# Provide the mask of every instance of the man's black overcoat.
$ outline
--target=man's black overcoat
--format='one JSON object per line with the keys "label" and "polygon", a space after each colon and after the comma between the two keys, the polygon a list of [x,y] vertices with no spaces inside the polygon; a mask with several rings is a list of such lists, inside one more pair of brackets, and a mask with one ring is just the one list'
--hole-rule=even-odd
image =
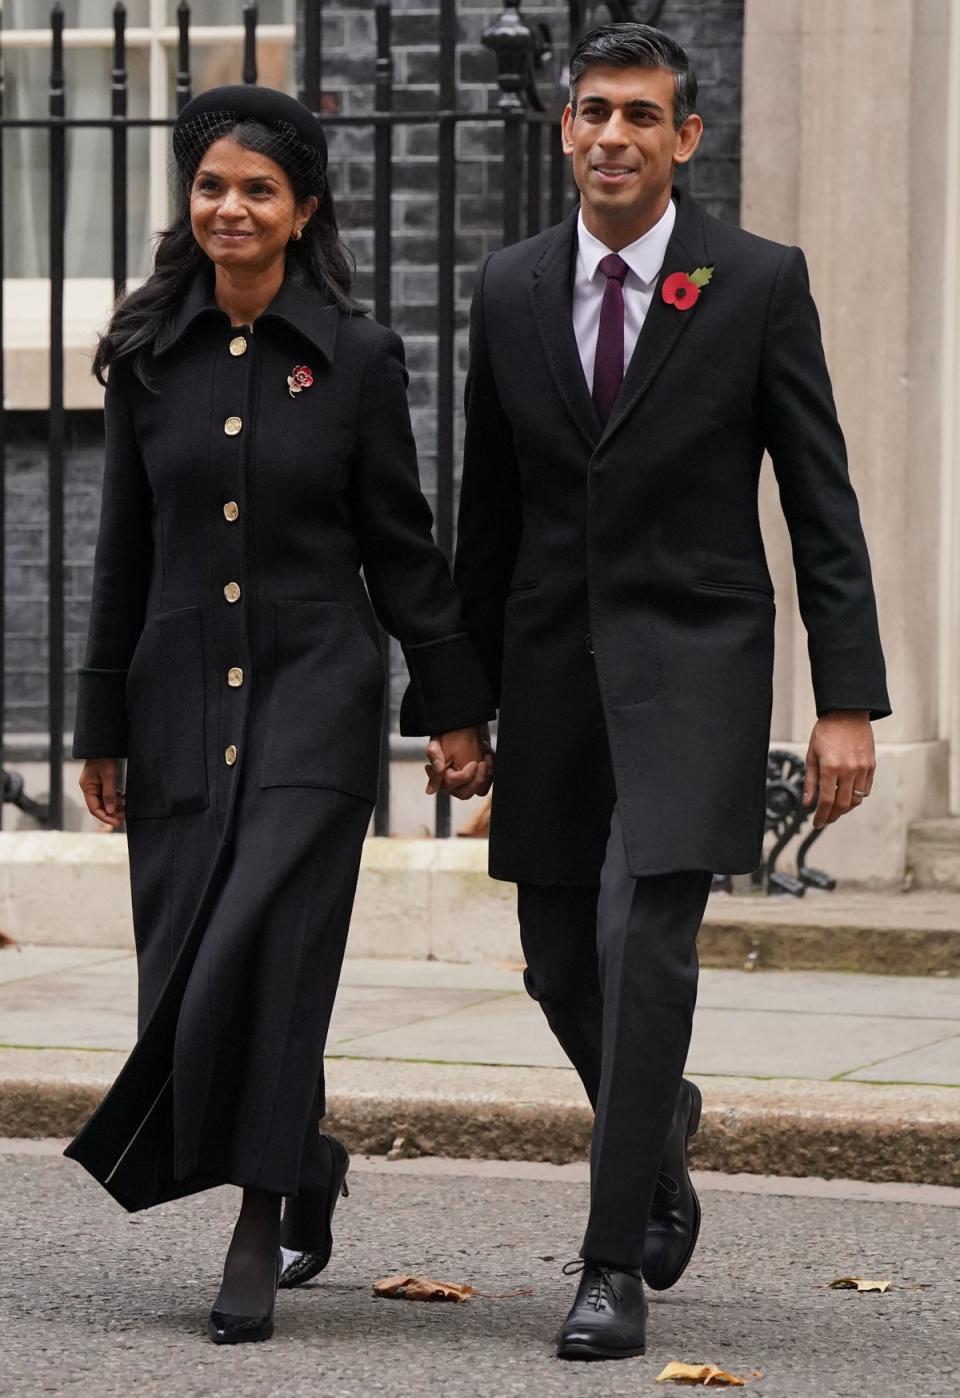
{"label": "man's black overcoat", "polygon": [[[506,880],[548,884],[597,884],[614,800],[618,800],[632,875],[690,868],[748,872],[760,863],[772,690],[774,598],[758,520],[758,478],[765,449],[772,457],[793,547],[801,614],[806,625],[817,710],[864,709],[879,718],[889,711],[870,569],[802,253],[756,237],[707,215],[691,197],[678,192],[676,223],[653,300],[611,418],[602,430],[582,371],[571,320],[577,214],[555,228],[492,255],[481,268],[472,311],[464,469],[455,573],[469,630],[500,704],[490,873]],[[666,276],[714,268],[695,305],[679,311],[660,296]]]}
{"label": "man's black overcoat", "polygon": [[[291,1193],[304,1183],[300,1156],[322,1073],[322,1051],[364,833],[376,795],[385,679],[375,615],[402,644],[412,678],[400,712],[403,732],[423,735],[471,725],[494,715],[488,685],[463,629],[459,604],[420,489],[406,397],[402,346],[397,336],[363,316],[345,314],[313,287],[288,280],[250,331],[232,329],[204,273],[155,342],[146,387],[123,360],[110,370],[106,404],[106,463],[87,655],[80,676],[74,751],[80,757],[128,757],[127,802],[134,919],[140,974],[141,1037],[118,1082],[70,1151],[130,1208],[225,1180]],[[298,365],[313,382],[292,394],[287,380]]]}

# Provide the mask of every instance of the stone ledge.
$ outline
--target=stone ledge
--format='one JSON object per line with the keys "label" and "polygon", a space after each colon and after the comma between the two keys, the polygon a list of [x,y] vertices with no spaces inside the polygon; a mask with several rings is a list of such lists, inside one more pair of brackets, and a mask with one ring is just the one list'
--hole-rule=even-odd
{"label": "stone ledge", "polygon": [[[700,942],[702,964],[726,969],[755,963],[772,969],[833,970],[924,975],[960,973],[960,892],[943,891],[822,893],[810,890],[803,899],[717,894],[710,898]],[[358,893],[347,955],[489,964],[521,958],[513,886],[488,879],[486,840],[371,838],[364,845]],[[23,944],[133,948],[125,837],[63,832],[0,831],[0,928]]]}
{"label": "stone ledge", "polygon": [[[691,1152],[692,1163],[701,1170],[960,1186],[960,1089],[776,1080],[699,1078],[705,1101],[702,1125]],[[382,1155],[403,1135],[422,1153],[465,1158],[568,1162],[587,1159],[592,1116],[573,1071],[561,1070],[328,1059],[329,1095],[327,1125],[357,1153]],[[72,1136],[94,1108],[125,1057],[119,1053],[4,1050],[0,1052],[0,1136],[36,1138]]]}

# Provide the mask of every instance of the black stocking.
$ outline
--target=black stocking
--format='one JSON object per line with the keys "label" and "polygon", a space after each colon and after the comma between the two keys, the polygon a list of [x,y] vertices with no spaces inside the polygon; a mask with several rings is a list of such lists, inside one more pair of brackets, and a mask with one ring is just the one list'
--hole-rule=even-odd
{"label": "black stocking", "polygon": [[277,1278],[277,1260],[279,1244],[280,1196],[259,1189],[245,1188],[243,1194],[242,1205],[225,1262],[221,1288],[214,1308],[228,1315],[243,1316],[261,1315],[268,1311],[273,1303]]}

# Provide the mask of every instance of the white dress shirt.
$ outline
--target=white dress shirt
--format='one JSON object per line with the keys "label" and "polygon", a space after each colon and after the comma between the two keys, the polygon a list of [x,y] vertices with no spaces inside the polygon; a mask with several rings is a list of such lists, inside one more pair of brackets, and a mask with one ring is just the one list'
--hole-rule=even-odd
{"label": "white dress shirt", "polygon": [[[623,286],[624,308],[624,373],[628,366],[652,300],[654,288],[660,273],[676,218],[676,205],[671,199],[663,216],[646,234],[618,252],[628,268]],[[573,294],[573,327],[587,385],[592,393],[596,345],[606,278],[599,269],[599,262],[612,251],[586,229],[581,211],[578,220],[578,249]]]}

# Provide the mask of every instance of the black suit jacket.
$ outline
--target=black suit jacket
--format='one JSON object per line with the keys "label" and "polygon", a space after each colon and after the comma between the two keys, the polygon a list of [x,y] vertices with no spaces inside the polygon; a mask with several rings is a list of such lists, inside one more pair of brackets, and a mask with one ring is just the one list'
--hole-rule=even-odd
{"label": "black suit jacket", "polygon": [[[876,718],[890,713],[869,564],[802,254],[712,218],[689,196],[678,192],[676,223],[655,294],[611,418],[601,430],[580,363],[571,320],[577,213],[543,234],[493,254],[481,267],[472,312],[465,451],[455,578],[463,598],[466,624],[499,700],[499,733],[491,848],[492,875],[520,883],[597,883],[613,800],[619,800],[630,868],[634,875],[686,868],[745,873],[760,863],[771,706],[775,604],[758,518],[758,478],[765,449],[772,457],[793,547],[801,614],[806,625],[817,709],[867,709]],[[715,275],[694,306],[682,311],[664,302],[659,290],[668,274],[712,265]]]}

